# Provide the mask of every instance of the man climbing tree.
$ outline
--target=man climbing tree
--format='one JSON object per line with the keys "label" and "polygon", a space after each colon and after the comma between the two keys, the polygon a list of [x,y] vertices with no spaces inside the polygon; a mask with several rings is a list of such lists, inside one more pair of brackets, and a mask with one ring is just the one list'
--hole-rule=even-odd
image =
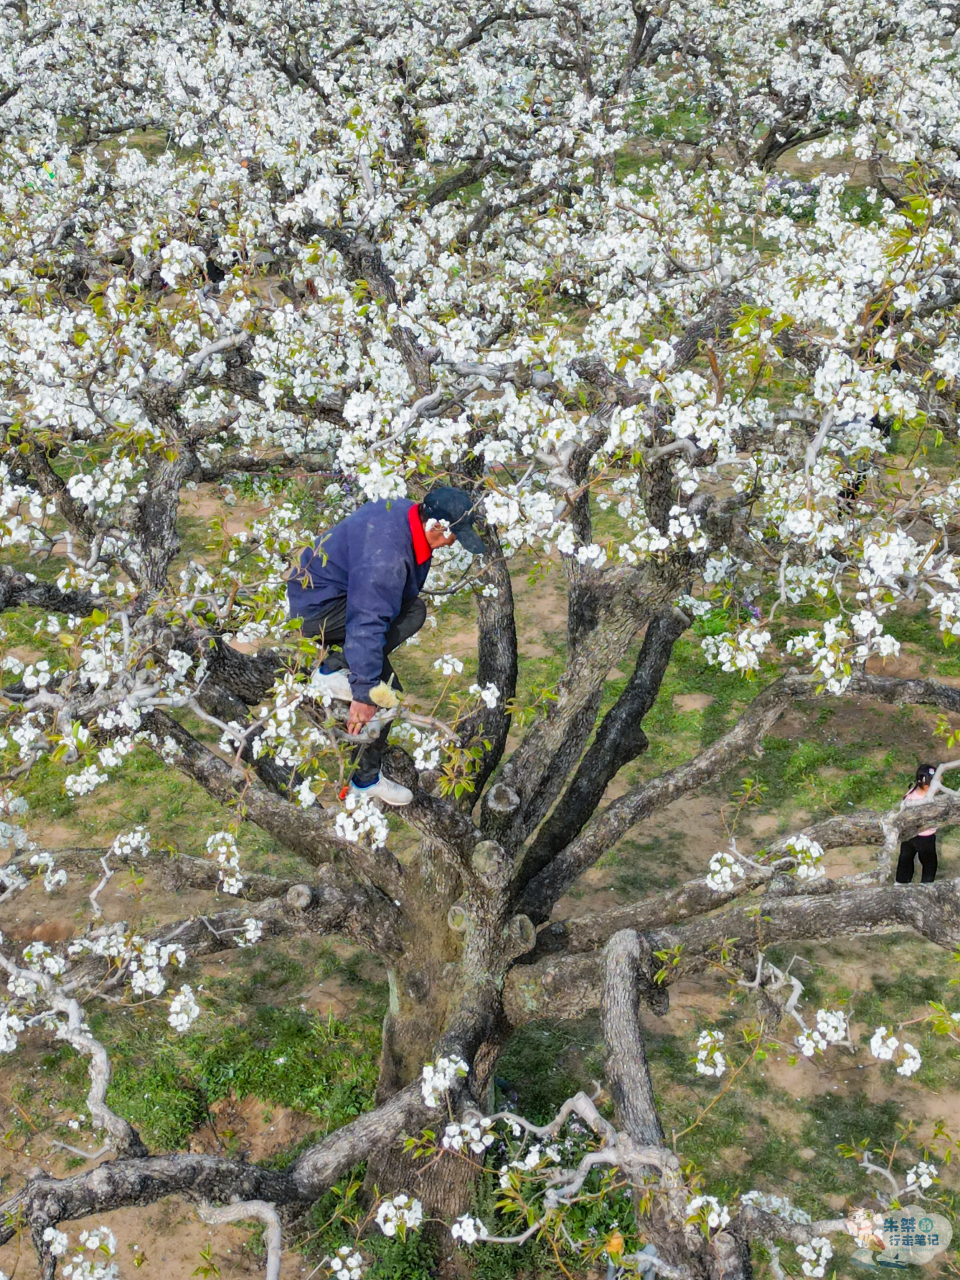
{"label": "man climbing tree", "polygon": [[304,635],[319,637],[324,646],[342,646],[342,653],[326,653],[315,682],[321,693],[349,703],[348,733],[358,735],[365,730],[370,742],[359,751],[350,789],[394,806],[410,804],[414,792],[380,775],[381,762],[400,685],[387,655],[421,630],[427,613],[419,594],[426,580],[433,551],[457,541],[473,554],[483,553],[485,547],[473,528],[472,497],[465,491],[442,486],[430,492],[421,504],[401,499],[370,502],[318,539],[313,549],[305,551],[287,586],[291,617],[302,618]]}

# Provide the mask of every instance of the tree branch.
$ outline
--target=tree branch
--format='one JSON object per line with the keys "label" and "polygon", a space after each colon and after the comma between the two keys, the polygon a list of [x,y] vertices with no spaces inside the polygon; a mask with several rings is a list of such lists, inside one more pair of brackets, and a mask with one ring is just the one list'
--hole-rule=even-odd
{"label": "tree branch", "polygon": [[168,1155],[106,1161],[89,1172],[58,1180],[41,1174],[0,1205],[0,1244],[6,1243],[16,1233],[18,1222],[26,1222],[34,1233],[56,1224],[133,1205],[144,1206],[177,1193],[204,1199],[228,1201],[232,1196],[281,1203],[310,1199],[309,1193],[301,1195],[289,1173],[201,1154],[178,1153]]}
{"label": "tree branch", "polygon": [[[220,869],[216,863],[205,859],[165,851],[131,852],[112,850],[103,847],[79,848],[48,850],[58,867],[92,870],[92,865],[109,852],[114,860],[121,865],[152,869],[163,888],[170,890],[177,890],[185,887],[216,890],[220,882]],[[281,897],[294,885],[301,882],[297,879],[286,879],[255,872],[243,871],[242,901],[255,901]],[[28,852],[11,859],[3,866],[21,868],[26,875],[33,872],[29,859],[39,851],[32,847]]]}
{"label": "tree branch", "polygon": [[613,935],[605,950],[605,966],[602,1002],[602,1032],[608,1051],[606,1066],[607,1080],[614,1103],[618,1127],[626,1128],[633,1140],[642,1144],[660,1146],[664,1144],[664,1134],[655,1102],[639,1019],[640,1003],[645,1003],[661,1014],[666,1012],[667,992],[654,983],[655,962],[647,942],[634,931],[625,930]]}
{"label": "tree branch", "polygon": [[648,741],[641,727],[642,720],[655,702],[676,641],[689,624],[689,619],[677,608],[658,614],[650,621],[631,677],[617,701],[598,726],[594,740],[584,756],[572,781],[540,831],[524,859],[518,878],[519,884],[525,884],[554,858],[585,826],[596,809],[610,781],[624,765],[647,749]]}
{"label": "tree branch", "polygon": [[646,606],[639,600],[639,583],[632,573],[626,574],[613,586],[600,622],[581,642],[558,685],[556,697],[545,714],[536,721],[500,772],[499,781],[516,792],[521,799],[510,830],[501,836],[506,843],[519,844],[539,824],[581,752],[593,728],[606,676],[623,654],[642,621]]}
{"label": "tree branch", "polygon": [[[538,922],[546,918],[552,905],[583,871],[627,832],[632,825],[728,769],[752,749],[756,749],[792,700],[819,697],[813,678],[791,675],[780,678],[758,695],[730,730],[690,761],[643,784],[611,803],[590,825],[525,886],[518,908]],[[960,714],[960,690],[934,681],[875,676],[859,673],[853,677],[845,696],[867,697],[890,703],[935,705]]]}
{"label": "tree branch", "polygon": [[83,591],[63,591],[54,584],[39,581],[30,574],[21,572],[8,565],[0,565],[0,612],[22,606],[42,608],[52,611],[86,617],[105,602],[102,598]]}
{"label": "tree branch", "polygon": [[89,1059],[90,1086],[86,1101],[94,1126],[106,1130],[116,1147],[122,1154],[135,1157],[146,1155],[147,1150],[134,1127],[107,1106],[105,1099],[111,1076],[109,1057],[103,1045],[93,1037],[85,1023],[81,1005],[48,975],[36,970],[22,970],[0,952],[0,966],[13,977],[20,977],[43,990],[46,1003],[54,1012],[64,1015],[64,1020],[56,1019],[55,1034],[57,1039],[66,1041],[81,1055]]}
{"label": "tree branch", "polygon": [[552,954],[568,955],[593,950],[604,945],[616,932],[626,929],[645,930],[664,926],[713,911],[770,880],[780,870],[790,866],[792,860],[783,859],[755,872],[749,872],[728,891],[713,890],[703,877],[689,881],[672,891],[647,898],[609,911],[562,921],[553,921],[539,932],[536,950],[526,957],[526,962],[533,962]]}
{"label": "tree branch", "polygon": [[199,1206],[198,1213],[203,1221],[214,1226],[249,1219],[256,1219],[264,1223],[267,1257],[265,1280],[279,1280],[282,1257],[282,1237],[280,1220],[274,1205],[258,1200],[239,1202],[217,1208],[206,1204]]}
{"label": "tree branch", "polygon": [[399,897],[403,879],[403,870],[395,858],[385,850],[352,843],[334,834],[327,816],[314,808],[306,809],[278,796],[243,770],[229,764],[196,739],[172,717],[156,709],[144,717],[144,727],[156,735],[156,742],[149,745],[159,754],[164,748],[165,739],[170,739],[177,749],[176,766],[222,803],[242,806],[245,816],[314,865],[325,863],[339,855],[392,898]]}
{"label": "tree branch", "polygon": [[[664,978],[667,985],[706,966],[724,943],[732,943],[747,965],[757,952],[783,942],[812,941],[886,931],[911,930],[936,945],[951,949],[960,945],[960,880],[914,886],[888,885],[842,889],[833,881],[823,881],[819,892],[788,897],[766,896],[761,905],[751,903],[688,922],[675,928],[652,928],[645,935],[652,951],[679,951],[680,964],[668,967]],[[515,1025],[543,1016],[580,1017],[598,1004],[602,970],[600,954],[595,952],[516,966],[508,973],[503,998],[508,1019]]]}
{"label": "tree branch", "polygon": [[960,817],[960,797],[941,793],[926,803],[899,811],[895,809],[884,814],[867,810],[832,817],[804,828],[802,832],[781,837],[771,843],[768,852],[774,854],[785,852],[798,833],[818,842],[824,849],[840,848],[863,845],[883,845],[891,832],[897,841],[910,838],[919,831],[931,825],[942,825]]}
{"label": "tree branch", "polygon": [[731,729],[692,760],[632,790],[611,804],[543,870],[526,884],[521,901],[521,909],[535,920],[545,919],[552,905],[583,871],[625,834],[636,822],[690,791],[699,787],[740,759],[750,748],[759,744],[795,697],[812,695],[814,685],[803,677],[783,677],[759,694]]}
{"label": "tree branch", "polygon": [[483,709],[475,726],[471,726],[473,735],[489,741],[491,746],[484,753],[474,777],[473,799],[479,796],[502,757],[511,725],[511,717],[507,708],[515,696],[518,670],[517,642],[514,601],[510,574],[495,530],[488,525],[484,532],[491,551],[491,562],[485,567],[484,576],[485,584],[496,588],[492,597],[482,593],[477,596],[478,630],[478,684],[484,689],[489,682],[495,684],[500,695],[495,707]]}

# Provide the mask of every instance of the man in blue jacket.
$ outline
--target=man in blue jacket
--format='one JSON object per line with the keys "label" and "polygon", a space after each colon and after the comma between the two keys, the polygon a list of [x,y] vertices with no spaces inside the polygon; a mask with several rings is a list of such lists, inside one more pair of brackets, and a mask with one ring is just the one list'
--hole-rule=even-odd
{"label": "man in blue jacket", "polygon": [[[486,551],[473,526],[473,499],[465,490],[443,487],[431,491],[420,504],[406,499],[390,499],[367,503],[319,538],[313,548],[303,552],[299,569],[287,583],[290,617],[301,617],[304,635],[320,637],[329,650],[320,669],[322,690],[349,703],[348,732],[357,735],[379,710],[369,694],[381,682],[401,688],[387,655],[417,632],[424,624],[427,609],[419,596],[428,574],[433,550],[458,541],[475,555]],[[359,750],[350,789],[393,805],[405,805],[413,799],[411,790],[381,775],[380,766],[390,727],[386,722],[375,741]],[[328,646],[342,646],[342,653],[331,652]]]}

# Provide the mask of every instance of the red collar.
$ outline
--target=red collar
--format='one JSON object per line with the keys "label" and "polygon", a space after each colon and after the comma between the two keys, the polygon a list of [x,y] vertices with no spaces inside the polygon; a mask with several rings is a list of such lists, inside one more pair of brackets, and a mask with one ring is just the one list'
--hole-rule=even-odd
{"label": "red collar", "polygon": [[432,550],[426,539],[420,514],[419,504],[414,503],[409,509],[408,516],[413,542],[413,548],[417,565],[421,565],[429,561],[432,555]]}

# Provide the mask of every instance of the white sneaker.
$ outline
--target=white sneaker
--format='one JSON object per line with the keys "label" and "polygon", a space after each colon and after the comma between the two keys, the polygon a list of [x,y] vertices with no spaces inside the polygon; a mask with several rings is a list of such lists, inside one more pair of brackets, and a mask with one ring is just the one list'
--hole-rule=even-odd
{"label": "white sneaker", "polygon": [[350,782],[349,791],[353,794],[359,796],[379,799],[389,805],[399,807],[407,805],[413,800],[413,792],[404,786],[386,777],[381,772],[375,783],[365,786],[360,786]]}
{"label": "white sneaker", "polygon": [[338,670],[331,673],[314,672],[311,679],[312,686],[322,695],[327,694],[337,700],[350,702],[354,699],[349,678],[349,672],[345,670]]}

